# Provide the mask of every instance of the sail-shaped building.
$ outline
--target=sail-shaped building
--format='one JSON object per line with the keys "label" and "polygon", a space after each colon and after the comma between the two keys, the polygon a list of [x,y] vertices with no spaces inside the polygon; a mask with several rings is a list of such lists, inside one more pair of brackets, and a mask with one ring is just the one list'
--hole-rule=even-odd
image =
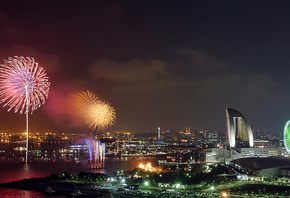
{"label": "sail-shaped building", "polygon": [[253,147],[254,145],[253,133],[250,125],[244,115],[238,111],[234,109],[228,108],[226,108],[226,113],[227,133],[228,137],[230,146],[231,148],[234,147],[240,148],[249,147]]}

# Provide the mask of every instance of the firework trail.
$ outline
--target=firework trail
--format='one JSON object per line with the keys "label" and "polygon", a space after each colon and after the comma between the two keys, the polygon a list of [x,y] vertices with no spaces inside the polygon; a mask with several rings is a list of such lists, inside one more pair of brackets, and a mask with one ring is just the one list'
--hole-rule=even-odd
{"label": "firework trail", "polygon": [[105,129],[111,126],[115,123],[116,115],[114,108],[110,106],[110,104],[106,101],[101,100],[98,96],[88,91],[86,92],[82,92],[76,95],[74,103],[75,103],[75,107],[76,113],[84,122],[88,127],[94,130],[100,130]]}
{"label": "firework trail", "polygon": [[4,64],[0,64],[0,104],[4,103],[3,107],[8,106],[8,111],[14,108],[14,113],[18,112],[26,114],[26,131],[27,135],[26,148],[26,162],[28,162],[28,112],[34,113],[32,112],[44,104],[48,96],[49,89],[50,83],[48,82],[48,78],[44,69],[37,64],[34,60],[34,58],[26,57],[9,57],[8,60],[4,60]]}

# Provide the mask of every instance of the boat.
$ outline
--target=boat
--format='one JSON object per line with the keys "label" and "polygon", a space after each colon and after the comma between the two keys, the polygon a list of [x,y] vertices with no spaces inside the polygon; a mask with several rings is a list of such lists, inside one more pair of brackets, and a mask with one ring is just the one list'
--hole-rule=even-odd
{"label": "boat", "polygon": [[73,192],[69,194],[74,197],[81,196],[82,195],[81,191],[77,189],[78,190],[76,190]]}
{"label": "boat", "polygon": [[51,186],[47,186],[47,187],[44,192],[44,193],[49,194],[56,194],[56,191],[51,188]]}
{"label": "boat", "polygon": [[82,192],[78,189],[76,185],[74,185],[75,189],[74,191],[68,194],[66,194],[66,197],[83,197],[83,196]]}
{"label": "boat", "polygon": [[26,147],[17,147],[13,148],[13,150],[20,151],[24,151],[25,150],[26,152]]}

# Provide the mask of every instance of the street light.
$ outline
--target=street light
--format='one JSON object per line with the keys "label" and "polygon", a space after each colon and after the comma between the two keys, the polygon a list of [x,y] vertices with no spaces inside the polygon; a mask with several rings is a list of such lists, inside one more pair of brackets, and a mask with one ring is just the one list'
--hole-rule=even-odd
{"label": "street light", "polygon": [[222,195],[222,197],[227,197],[227,193],[225,192],[223,192]]}
{"label": "street light", "polygon": [[150,182],[146,181],[144,182],[145,186],[148,186],[150,184],[148,183]]}

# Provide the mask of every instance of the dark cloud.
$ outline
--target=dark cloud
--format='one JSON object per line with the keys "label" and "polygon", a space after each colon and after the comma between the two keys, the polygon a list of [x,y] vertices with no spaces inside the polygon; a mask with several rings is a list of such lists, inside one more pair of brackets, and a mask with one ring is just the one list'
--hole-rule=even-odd
{"label": "dark cloud", "polygon": [[232,93],[229,95],[235,95],[248,96],[254,98],[260,97],[262,98],[271,95],[276,95],[283,92],[282,88],[278,85],[280,84],[263,73],[250,74],[252,75],[245,76],[238,74],[232,74],[225,76],[227,77],[214,76],[196,80],[191,83],[197,93],[203,93],[205,94],[213,92],[227,92]]}
{"label": "dark cloud", "polygon": [[141,59],[133,59],[126,62],[118,63],[115,61],[107,59],[100,59],[93,64],[89,69],[89,73],[92,79],[98,79],[100,78],[110,82],[114,82],[114,91],[125,91],[142,92],[150,90],[156,90],[165,89],[168,87],[175,86],[175,82],[172,82],[173,79],[170,78],[174,77],[168,71],[168,65],[163,61],[157,60],[145,61]]}
{"label": "dark cloud", "polygon": [[[212,73],[208,72],[206,78],[202,75],[189,78],[184,78],[175,74],[170,68],[175,67],[174,63],[170,63],[163,60],[156,60],[146,61],[142,59],[133,59],[126,62],[119,63],[109,59],[101,59],[95,62],[88,70],[92,80],[102,79],[106,81],[114,83],[113,90],[116,91],[130,91],[139,92],[161,90],[165,90],[175,88],[179,89],[183,87],[190,89],[197,94],[207,94],[215,92],[231,92],[231,95],[247,95],[251,97],[264,97],[274,93],[277,94],[282,91],[277,82],[264,73],[256,73],[247,75],[231,73],[227,70],[226,64],[216,60],[205,54],[196,50],[186,49],[182,49],[182,54],[186,55],[182,61],[181,58],[177,65],[184,65],[188,66],[188,59],[191,59],[191,64],[184,73],[191,73],[193,68],[200,73],[202,71],[217,71]],[[227,76],[223,74],[227,72]]]}
{"label": "dark cloud", "polygon": [[192,68],[197,72],[204,72],[206,71],[208,73],[220,71],[220,70],[225,71],[225,70],[227,67],[227,65],[218,61],[214,58],[202,52],[195,49],[184,48],[179,51],[179,52],[181,56],[185,58],[183,61],[185,62],[185,61],[189,63]]}

